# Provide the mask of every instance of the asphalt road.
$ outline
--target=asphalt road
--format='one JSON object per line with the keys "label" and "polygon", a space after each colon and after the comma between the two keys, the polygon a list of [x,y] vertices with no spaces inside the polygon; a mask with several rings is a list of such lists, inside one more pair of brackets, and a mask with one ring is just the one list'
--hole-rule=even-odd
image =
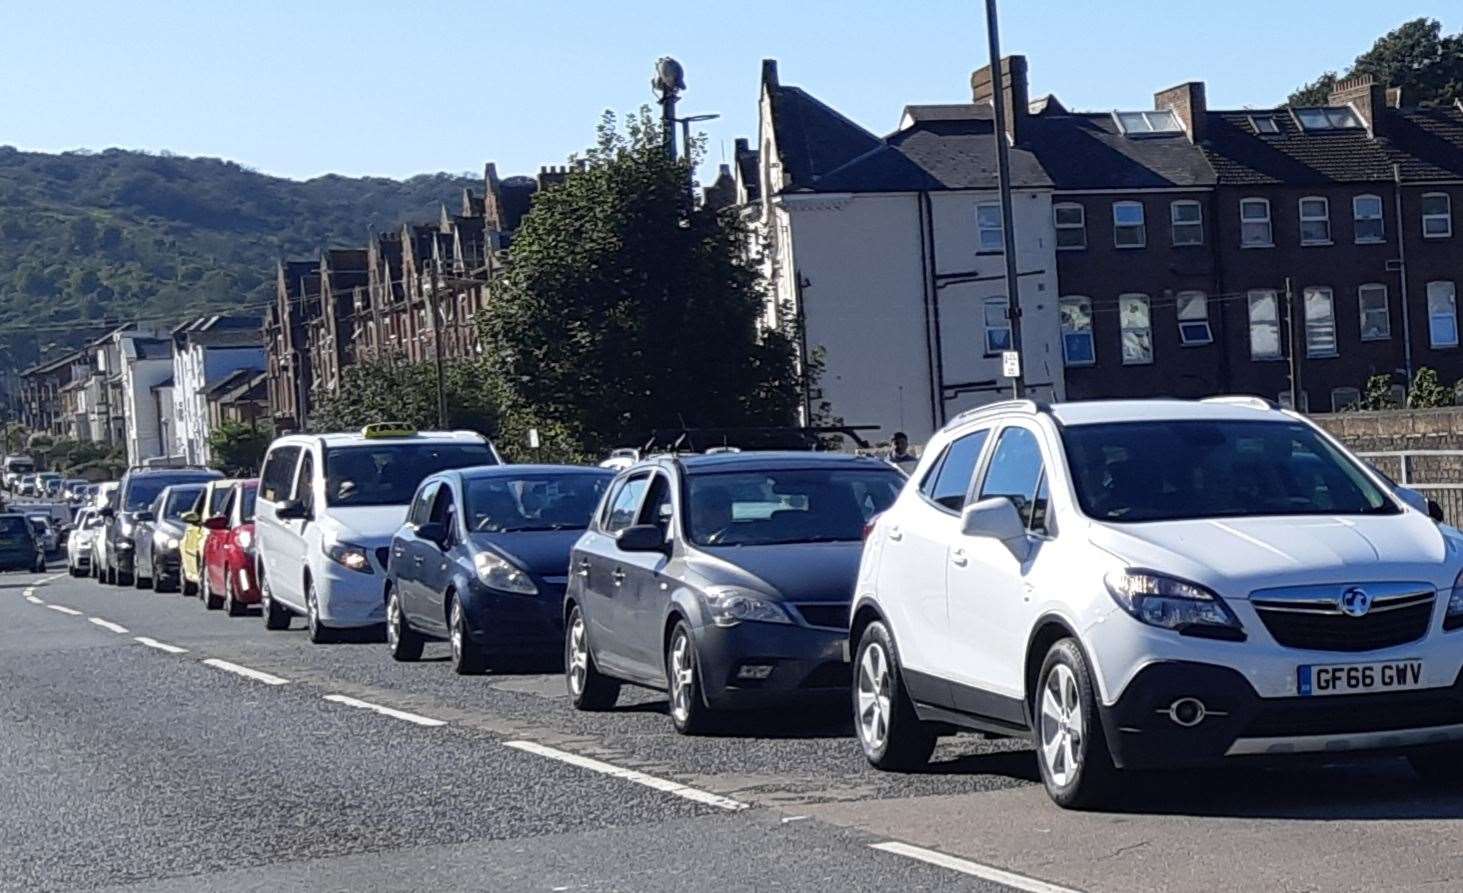
{"label": "asphalt road", "polygon": [[575,714],[554,671],[460,679],[449,672],[445,645],[430,646],[422,663],[397,664],[373,641],[313,647],[301,628],[267,634],[259,617],[229,618],[182,597],[100,586],[90,581],[6,574],[0,590],[0,887],[29,889],[266,890],[468,889],[477,890],[959,890],[1387,890],[1463,888],[1463,796],[1424,789],[1399,760],[1245,769],[1141,779],[1120,812],[1067,814],[1048,803],[1026,745],[962,736],[944,740],[929,771],[908,776],[867,769],[843,713],[744,721],[721,737],[685,738],[672,733],[660,696],[631,690],[610,714]]}

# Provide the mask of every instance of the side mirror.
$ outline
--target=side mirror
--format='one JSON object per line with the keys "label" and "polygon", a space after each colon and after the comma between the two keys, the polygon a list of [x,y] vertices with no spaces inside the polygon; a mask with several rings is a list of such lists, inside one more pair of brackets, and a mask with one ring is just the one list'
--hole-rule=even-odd
{"label": "side mirror", "polygon": [[281,502],[276,510],[276,517],[283,520],[307,519],[310,515],[305,506],[301,501],[292,499]]}
{"label": "side mirror", "polygon": [[420,539],[430,542],[440,548],[444,548],[448,538],[448,530],[444,524],[436,522],[427,522],[415,526],[414,534]]}
{"label": "side mirror", "polygon": [[228,521],[224,516],[220,515],[209,518],[202,523],[202,527],[210,531],[226,531],[228,528]]}
{"label": "side mirror", "polygon": [[1420,492],[1407,486],[1395,485],[1393,489],[1396,496],[1407,505],[1422,513],[1431,514],[1429,506],[1430,501]]}
{"label": "side mirror", "polygon": [[1000,540],[1018,561],[1025,561],[1029,555],[1031,546],[1025,525],[1013,503],[1007,497],[990,497],[965,506],[961,515],[961,532],[966,536],[990,538]]}
{"label": "side mirror", "polygon": [[110,506],[104,506],[99,513],[102,518],[109,519],[113,518],[115,515],[115,510]]}
{"label": "side mirror", "polygon": [[1437,523],[1445,523],[1445,518],[1444,510],[1435,500],[1427,499],[1427,514]]}
{"label": "side mirror", "polygon": [[196,512],[191,511],[183,513],[180,517],[185,524],[192,525],[196,525],[200,524],[202,520],[200,514]]}
{"label": "side mirror", "polygon": [[663,530],[655,525],[634,525],[622,531],[616,539],[616,544],[620,550],[628,552],[650,552],[666,554],[668,550],[668,544]]}
{"label": "side mirror", "polygon": [[140,523],[151,522],[156,519],[154,513],[148,510],[136,512],[134,516],[134,521]]}

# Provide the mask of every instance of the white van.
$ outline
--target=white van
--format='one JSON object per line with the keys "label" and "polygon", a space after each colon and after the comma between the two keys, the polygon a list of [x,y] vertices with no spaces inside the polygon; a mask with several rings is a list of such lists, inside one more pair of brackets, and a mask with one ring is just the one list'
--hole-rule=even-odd
{"label": "white van", "polygon": [[403,425],[370,425],[358,433],[286,436],[273,441],[262,468],[255,511],[255,532],[266,629],[285,629],[294,614],[306,615],[312,642],[331,641],[338,629],[381,625],[385,619],[385,578],[390,539],[402,523],[415,490],[425,477],[441,470],[501,463],[498,453],[484,437],[472,432],[417,432]]}

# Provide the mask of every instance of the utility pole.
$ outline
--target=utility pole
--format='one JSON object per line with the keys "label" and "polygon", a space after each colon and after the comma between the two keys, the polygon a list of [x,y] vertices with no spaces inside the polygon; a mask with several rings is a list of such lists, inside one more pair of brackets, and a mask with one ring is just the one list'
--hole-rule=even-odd
{"label": "utility pole", "polygon": [[[986,11],[991,77],[992,100],[994,116],[994,136],[996,147],[998,183],[1001,207],[1005,273],[1011,338],[1011,349],[1020,357],[1022,345],[1021,330],[1021,311],[1014,236],[1008,148],[1006,134],[1006,118],[1004,106],[1004,76],[1000,52],[996,0],[986,0]],[[1024,374],[1025,368],[1023,362],[1012,381],[1013,397],[1020,400],[1025,395]]]}
{"label": "utility pole", "polygon": [[1302,389],[1298,352],[1300,341],[1294,306],[1294,297],[1291,278],[1286,276],[1284,291],[1286,311],[1289,381],[1289,389],[1292,411],[1303,412],[1300,396]]}
{"label": "utility pole", "polygon": [[433,275],[433,285],[429,310],[432,319],[437,400],[437,421],[439,430],[447,430],[447,415],[444,374],[442,321],[439,316],[441,307],[441,297],[440,293],[444,283],[441,273],[439,262],[434,259],[432,263]]}

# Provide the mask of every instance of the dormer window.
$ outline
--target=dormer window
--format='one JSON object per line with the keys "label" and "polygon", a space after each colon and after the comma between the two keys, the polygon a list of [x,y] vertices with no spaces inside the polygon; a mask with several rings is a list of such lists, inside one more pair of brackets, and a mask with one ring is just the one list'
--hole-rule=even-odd
{"label": "dormer window", "polygon": [[1299,108],[1291,110],[1302,128],[1309,131],[1343,129],[1357,129],[1363,126],[1356,114],[1348,107],[1317,107],[1313,108]]}
{"label": "dormer window", "polygon": [[1281,133],[1279,125],[1274,115],[1253,115],[1249,117],[1250,124],[1257,135],[1275,135]]}
{"label": "dormer window", "polygon": [[1164,135],[1182,133],[1184,129],[1173,111],[1165,109],[1156,111],[1123,112],[1115,111],[1113,116],[1121,132],[1126,136],[1133,137]]}

